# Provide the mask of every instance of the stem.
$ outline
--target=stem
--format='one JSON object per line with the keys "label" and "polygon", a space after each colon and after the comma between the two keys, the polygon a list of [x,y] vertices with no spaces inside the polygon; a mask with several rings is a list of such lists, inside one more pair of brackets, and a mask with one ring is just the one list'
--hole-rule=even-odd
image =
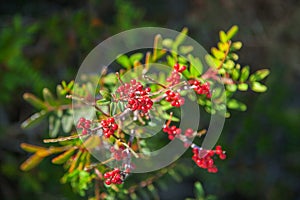
{"label": "stem", "polygon": [[100,181],[97,177],[95,180],[95,198],[96,200],[100,200]]}
{"label": "stem", "polygon": [[[73,99],[80,101],[87,105],[95,107],[96,109],[97,110],[107,117],[110,117],[110,115],[106,113],[99,107],[98,106],[95,102],[92,102],[88,101],[83,97],[72,95],[67,95],[66,98]],[[73,107],[74,109],[74,106]]]}
{"label": "stem", "polygon": [[116,74],[116,75],[119,81],[123,86],[124,84],[125,83],[121,80],[120,75],[117,71]]}
{"label": "stem", "polygon": [[151,81],[156,84],[164,88],[164,89],[168,88],[166,86],[158,82],[150,77],[146,75],[143,75],[143,79],[144,78],[150,81]]}
{"label": "stem", "polygon": [[112,157],[102,162],[98,163],[93,163],[89,165],[89,166],[84,168],[85,171],[88,171],[97,167],[101,165],[104,165],[116,159],[113,158],[115,157]]}
{"label": "stem", "polygon": [[82,135],[73,135],[66,137],[61,137],[53,139],[44,139],[43,142],[46,143],[52,143],[66,141],[76,139],[80,137],[86,136],[88,135],[84,135],[80,134]]}
{"label": "stem", "polygon": [[220,69],[223,65],[226,59],[226,57],[227,57],[230,50],[231,45],[231,41],[228,41],[228,47],[225,53],[225,55],[220,64],[217,68],[218,69]]}

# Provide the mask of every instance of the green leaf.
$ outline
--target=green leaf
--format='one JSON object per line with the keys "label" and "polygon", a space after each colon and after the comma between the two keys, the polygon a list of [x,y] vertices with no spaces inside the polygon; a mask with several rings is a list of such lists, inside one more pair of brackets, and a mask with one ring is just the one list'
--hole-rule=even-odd
{"label": "green leaf", "polygon": [[168,47],[166,48],[171,48],[173,44],[173,40],[172,40],[168,38],[164,39],[162,42],[163,46]]}
{"label": "green leaf", "polygon": [[131,63],[129,58],[127,57],[129,56],[123,55],[119,55],[121,56],[117,57],[116,61],[120,64],[127,69],[130,69],[131,67]]}
{"label": "green leaf", "polygon": [[226,89],[231,92],[235,92],[237,89],[237,85],[235,84],[228,84],[230,85],[226,85]]}
{"label": "green leaf", "polygon": [[22,123],[21,126],[23,128],[29,128],[37,124],[41,121],[47,116],[48,112],[44,110],[43,110],[39,112],[34,114]]}
{"label": "green leaf", "polygon": [[135,200],[139,199],[138,198],[136,194],[137,193],[131,193],[130,195],[130,199]]}
{"label": "green leaf", "polygon": [[242,42],[238,41],[233,43],[232,44],[231,46],[233,51],[234,49],[235,51],[241,49],[242,45]]}
{"label": "green leaf", "polygon": [[244,66],[246,67],[243,67],[241,71],[240,82],[244,82],[247,81],[248,78],[250,73],[250,69],[249,66]]}
{"label": "green leaf", "polygon": [[105,99],[99,99],[101,100],[97,100],[96,104],[97,102],[97,105],[102,106],[109,105],[111,102]]}
{"label": "green leaf", "polygon": [[44,88],[43,91],[43,97],[45,101],[46,102],[50,104],[52,106],[58,105],[57,104],[52,94],[48,88]]}
{"label": "green leaf", "polygon": [[47,105],[42,100],[38,98],[34,95],[29,93],[25,93],[23,96],[24,100],[31,104],[31,105],[37,109],[46,109],[47,107]]}
{"label": "green leaf", "polygon": [[103,77],[103,81],[105,84],[112,85],[116,84],[117,80],[117,78],[115,74],[113,73],[111,73]]}
{"label": "green leaf", "polygon": [[179,53],[186,54],[187,54],[193,51],[194,47],[190,45],[188,46],[180,46],[179,50],[181,52]]}
{"label": "green leaf", "polygon": [[240,83],[242,84],[238,84],[238,89],[241,91],[247,91],[248,89],[248,84],[244,83]]}
{"label": "green leaf", "polygon": [[104,99],[109,101],[111,98],[111,94],[108,90],[104,89],[102,89],[99,91],[101,95]]}
{"label": "green leaf", "polygon": [[152,184],[151,184],[147,186],[147,188],[150,192],[153,197],[153,199],[159,199],[159,196],[157,191],[154,185]]}
{"label": "green leaf", "polygon": [[180,174],[173,169],[169,170],[168,172],[173,179],[178,182],[181,182],[182,180],[182,178]]}
{"label": "green leaf", "polygon": [[[168,113],[164,112],[162,116],[164,119],[169,120],[170,119],[170,115]],[[177,118],[178,117],[172,116],[171,121],[178,122],[181,120]]]}
{"label": "green leaf", "polygon": [[232,79],[234,80],[238,80],[238,79],[240,75],[240,70],[236,68],[235,67],[232,71]]}
{"label": "green leaf", "polygon": [[211,55],[207,54],[205,57],[206,62],[210,67],[217,68],[219,66],[217,62],[215,61],[218,59],[214,59]]}
{"label": "green leaf", "polygon": [[224,68],[229,69],[233,69],[235,65],[235,64],[232,60],[228,60],[223,64]]}
{"label": "green leaf", "polygon": [[229,40],[234,36],[235,36],[238,31],[238,26],[235,25],[231,27],[227,32],[227,39]]}
{"label": "green leaf", "polygon": [[245,111],[247,108],[247,106],[243,103],[239,101],[238,101],[235,99],[230,99],[227,103],[228,108],[236,110]]}
{"label": "green leaf", "polygon": [[220,41],[224,43],[226,43],[228,40],[225,32],[224,31],[220,31],[219,33]]}
{"label": "green leaf", "polygon": [[196,182],[194,185],[195,191],[194,190],[195,194],[195,197],[198,199],[204,198],[205,197],[205,193],[202,186],[200,182]]}
{"label": "green leaf", "polygon": [[111,102],[110,107],[110,115],[113,116],[116,114],[117,106],[115,102]]}
{"label": "green leaf", "polygon": [[217,197],[213,195],[208,195],[205,200],[217,200]]}
{"label": "green leaf", "polygon": [[190,68],[190,72],[192,77],[197,77],[202,74],[203,70],[203,66],[199,58],[196,58],[194,57],[190,54],[187,56],[190,63],[191,63]]}
{"label": "green leaf", "polygon": [[66,91],[63,89],[61,85],[57,85],[56,90],[56,94],[58,98],[58,99],[63,100],[61,99],[65,99],[66,95]]}
{"label": "green leaf", "polygon": [[135,63],[133,62],[140,61],[143,57],[143,53],[134,53],[136,54],[132,54],[130,57],[130,60],[132,65]]}
{"label": "green leaf", "polygon": [[73,116],[69,114],[64,114],[66,115],[63,115],[61,120],[62,124],[62,128],[65,133],[67,133],[71,131],[73,124]]}
{"label": "green leaf", "polygon": [[168,65],[170,66],[174,66],[176,62],[175,61],[173,57],[168,55],[166,58],[167,58]]}
{"label": "green leaf", "polygon": [[252,83],[251,84],[251,89],[256,92],[265,92],[267,89],[268,88],[264,85],[258,82],[254,82]]}
{"label": "green leaf", "polygon": [[183,28],[180,34],[179,33],[175,39],[174,43],[173,44],[173,48],[176,49],[177,49],[177,47],[181,44],[182,44],[186,37],[188,30],[187,28]]}
{"label": "green leaf", "polygon": [[232,59],[236,61],[240,58],[239,57],[236,53],[231,53],[228,55],[230,59]]}
{"label": "green leaf", "polygon": [[52,114],[49,118],[49,135],[52,139],[53,138],[57,136],[60,129],[61,122],[59,118],[58,118],[53,115]]}
{"label": "green leaf", "polygon": [[267,69],[261,69],[263,70],[259,70],[252,74],[249,79],[251,82],[259,81],[262,80],[270,74],[270,71]]}

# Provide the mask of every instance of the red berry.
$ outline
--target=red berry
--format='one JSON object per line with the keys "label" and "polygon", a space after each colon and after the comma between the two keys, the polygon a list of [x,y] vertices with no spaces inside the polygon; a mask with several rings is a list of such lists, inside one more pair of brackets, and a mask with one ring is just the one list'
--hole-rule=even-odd
{"label": "red berry", "polygon": [[219,155],[219,158],[223,160],[226,159],[226,154],[223,153]]}
{"label": "red berry", "polygon": [[106,185],[110,185],[111,184],[111,180],[109,179],[108,178],[105,182]]}

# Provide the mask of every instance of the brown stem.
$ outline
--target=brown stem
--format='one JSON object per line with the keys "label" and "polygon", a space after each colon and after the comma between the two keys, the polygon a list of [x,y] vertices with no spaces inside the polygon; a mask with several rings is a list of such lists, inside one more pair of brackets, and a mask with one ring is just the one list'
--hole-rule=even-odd
{"label": "brown stem", "polygon": [[97,177],[95,180],[95,198],[96,200],[100,200],[100,181]]}

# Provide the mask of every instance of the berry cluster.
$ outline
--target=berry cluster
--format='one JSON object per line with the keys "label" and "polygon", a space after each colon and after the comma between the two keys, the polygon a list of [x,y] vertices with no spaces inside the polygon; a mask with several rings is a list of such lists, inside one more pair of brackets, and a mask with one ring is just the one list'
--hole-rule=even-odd
{"label": "berry cluster", "polygon": [[181,129],[176,127],[175,125],[174,127],[174,125],[170,127],[167,125],[165,125],[163,129],[163,132],[168,133],[168,137],[171,141],[172,140],[177,136],[181,134]]}
{"label": "berry cluster", "polygon": [[182,73],[185,69],[186,71],[186,66],[180,66],[177,62],[173,67],[175,71]]}
{"label": "berry cluster", "polygon": [[214,165],[214,161],[212,157],[216,154],[217,156],[218,154],[219,158],[223,160],[226,159],[226,155],[224,151],[222,151],[222,147],[217,145],[215,150],[203,150],[197,147],[193,148],[193,152],[194,154],[192,157],[192,158],[197,165],[201,168],[207,169],[208,172],[212,173],[216,173],[218,170],[216,166]]}
{"label": "berry cluster", "polygon": [[186,129],[186,130],[184,135],[188,138],[192,138],[194,135],[194,131],[190,128]]}
{"label": "berry cluster", "polygon": [[109,172],[106,172],[104,175],[105,180],[106,178],[105,183],[106,185],[115,184],[121,184],[123,183],[124,175],[118,168],[115,168],[115,169]]}
{"label": "berry cluster", "polygon": [[91,121],[84,118],[80,118],[77,124],[77,128],[82,129],[83,129],[82,132],[83,135],[86,135],[90,130],[91,125]]}
{"label": "berry cluster", "polygon": [[143,87],[141,83],[136,81],[136,79],[135,81],[134,79],[129,82],[131,83],[125,83],[118,87],[116,91],[116,92],[120,94],[120,97],[128,97],[130,93],[134,91],[138,88],[142,88]]}
{"label": "berry cluster", "polygon": [[171,73],[170,77],[167,78],[166,81],[171,83],[169,84],[171,85],[175,85],[179,83],[180,81],[180,73],[182,73],[186,68],[186,66],[180,66],[177,62],[174,66],[174,70]]}
{"label": "berry cluster", "polygon": [[115,160],[119,161],[127,157],[128,155],[126,151],[125,150],[124,152],[125,148],[124,146],[120,146],[116,149],[113,145],[110,149],[111,154],[112,153]]}
{"label": "berry cluster", "polygon": [[152,108],[153,102],[149,96],[149,94],[151,90],[150,88],[144,88],[142,84],[133,79],[133,80],[130,81],[130,84],[126,83],[120,86],[116,91],[117,92],[120,94],[120,97],[124,97],[128,98],[128,102],[127,107],[129,108],[133,111],[138,110],[143,111],[141,112],[146,113]]}
{"label": "berry cluster", "polygon": [[189,83],[190,85],[195,86],[194,89],[194,91],[198,94],[205,94],[207,98],[211,98],[210,88],[210,84],[207,82],[206,82],[202,84],[197,80],[190,80]]}
{"label": "berry cluster", "polygon": [[105,137],[108,138],[112,135],[113,135],[116,130],[118,129],[118,125],[115,122],[114,118],[109,118],[105,120],[100,121],[102,122],[101,123],[103,131]]}
{"label": "berry cluster", "polygon": [[165,99],[166,101],[171,102],[171,105],[175,107],[179,107],[183,105],[185,100],[183,97],[182,98],[178,92],[174,92],[170,90],[168,90],[167,92],[166,90],[166,95],[167,95]]}

